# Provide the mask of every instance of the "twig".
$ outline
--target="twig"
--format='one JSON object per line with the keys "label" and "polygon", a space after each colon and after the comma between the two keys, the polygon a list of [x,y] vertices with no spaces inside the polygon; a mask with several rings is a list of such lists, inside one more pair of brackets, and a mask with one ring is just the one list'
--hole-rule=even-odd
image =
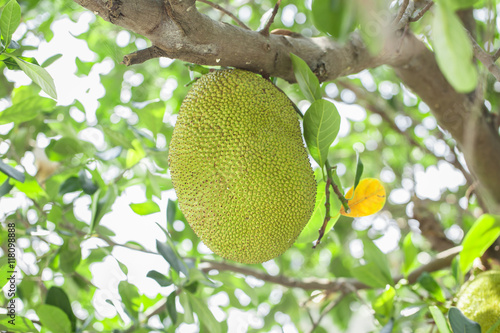
{"label": "twig", "polygon": [[498,81],[500,81],[500,68],[496,66],[494,59],[494,56],[492,56],[481,48],[477,43],[468,30],[467,33],[472,44],[475,58],[481,62],[496,79]]}
{"label": "twig", "polygon": [[325,216],[323,224],[319,230],[319,234],[318,238],[316,242],[313,246],[315,249],[320,243],[320,242],[323,237],[326,230],[327,225],[331,218],[330,213],[330,192],[329,188],[331,185],[334,190],[342,204],[346,212],[351,211],[348,205],[348,201],[338,188],[333,179],[332,171],[337,167],[331,167],[327,160],[325,164],[327,171],[327,179],[325,189]]}
{"label": "twig", "polygon": [[500,47],[495,53],[492,58],[492,60],[496,62],[496,59],[497,61],[499,57],[500,59]]}
{"label": "twig", "polygon": [[324,235],[326,227],[330,219],[331,219],[330,214],[330,192],[329,188],[333,181],[331,177],[329,176],[328,175],[327,180],[325,187],[325,195],[326,199],[325,200],[325,216],[324,221],[320,229],[319,230],[319,234],[318,238],[316,242],[313,246],[313,248],[315,248],[319,245],[321,240]]}
{"label": "twig", "polygon": [[227,15],[231,18],[240,26],[245,29],[250,30],[252,30],[250,28],[241,21],[233,14],[225,9],[219,5],[210,1],[206,0],[195,0],[204,3],[222,12]]}
{"label": "twig", "polygon": [[341,202],[343,207],[344,207],[345,212],[348,213],[350,212],[350,209],[348,205],[348,198],[347,200],[343,194],[342,194],[337,185],[333,180],[333,175],[332,177],[331,171],[336,167],[331,167],[328,161],[326,161],[325,165],[327,169],[327,174],[328,176],[331,180],[331,185],[335,193]]}
{"label": "twig", "polygon": [[139,50],[130,54],[126,55],[121,63],[127,66],[144,63],[146,61],[154,58],[165,57],[167,56],[166,52],[156,46],[152,46],[145,49]]}
{"label": "twig", "polygon": [[395,30],[399,30],[405,27],[408,23],[414,11],[414,2],[412,1],[407,3],[405,10],[402,14],[402,16],[399,21],[396,21],[395,24]]}
{"label": "twig", "polygon": [[409,4],[409,0],[404,0],[398,12],[398,14],[394,20],[393,19],[393,24],[397,24],[402,18]]}
{"label": "twig", "polygon": [[278,11],[281,1],[282,0],[278,0],[276,4],[273,9],[272,13],[269,19],[266,24],[259,32],[260,33],[265,36],[269,36],[269,32],[271,24],[274,22],[274,19]]}
{"label": "twig", "polygon": [[435,4],[433,3],[435,2],[431,1],[430,2],[426,4],[424,8],[422,8],[418,14],[414,17],[410,18],[409,22],[415,22],[421,19],[426,12]]}

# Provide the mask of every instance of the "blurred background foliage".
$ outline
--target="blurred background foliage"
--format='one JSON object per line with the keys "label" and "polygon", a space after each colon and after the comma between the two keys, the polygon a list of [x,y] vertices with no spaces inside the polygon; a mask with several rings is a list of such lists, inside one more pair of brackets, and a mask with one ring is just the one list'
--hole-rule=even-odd
{"label": "blurred background foliage", "polygon": [[[101,20],[71,1],[21,0],[22,22],[12,38],[21,46],[14,54],[35,58],[54,78],[59,97],[56,105],[19,70],[11,70],[0,60],[0,111],[30,100],[24,107],[37,112],[27,118],[19,111],[19,117],[0,124],[0,160],[25,174],[25,181],[8,180],[14,187],[0,198],[2,259],[6,252],[7,223],[16,223],[18,279],[17,331],[90,332],[244,332],[379,332],[383,326],[395,332],[433,332],[434,325],[428,306],[435,305],[445,313],[462,281],[447,268],[433,273],[418,283],[366,289],[344,294],[281,286],[234,271],[204,271],[203,265],[222,260],[208,251],[190,229],[177,205],[168,172],[168,146],[179,107],[195,75],[180,61],[163,58],[130,67],[120,64],[124,55],[151,45],[146,39]],[[342,217],[315,250],[310,244],[296,244],[282,256],[261,265],[247,265],[250,269],[275,277],[336,279],[353,277],[352,268],[371,261],[362,250],[374,242],[381,251],[377,258],[386,258],[391,275],[398,276],[429,262],[436,252],[458,245],[482,210],[474,195],[469,196],[470,181],[463,176],[464,161],[452,138],[438,127],[427,106],[400,83],[391,69],[384,66],[322,84],[323,97],[335,101],[343,120],[340,133],[329,153],[330,164],[336,166],[345,191],[354,181],[357,150],[364,163],[364,176],[383,180],[388,196],[386,207],[376,215],[357,219]],[[272,28],[288,29],[308,37],[323,35],[314,25],[310,1],[283,1]],[[271,1],[226,0],[218,3],[256,31],[275,3]],[[309,105],[298,87],[278,79],[277,83],[304,112]],[[498,110],[500,83],[489,80],[485,94],[489,110]],[[229,17],[201,2],[196,7],[211,18],[235,24]],[[411,28],[425,37],[429,32],[429,13]],[[491,28],[477,7],[478,35]],[[59,324],[49,320],[63,310]],[[6,315],[0,315],[0,325],[8,326]],[[2,292],[0,302],[5,306],[9,300]],[[0,172],[0,185],[9,177]],[[31,319],[21,326],[20,317]],[[498,47],[496,27],[493,42]],[[9,1],[0,0],[0,8]]]}

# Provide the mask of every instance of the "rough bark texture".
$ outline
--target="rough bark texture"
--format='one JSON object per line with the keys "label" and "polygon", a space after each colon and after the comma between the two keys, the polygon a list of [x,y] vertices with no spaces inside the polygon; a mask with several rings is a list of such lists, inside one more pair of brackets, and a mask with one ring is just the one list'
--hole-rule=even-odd
{"label": "rough bark texture", "polygon": [[388,39],[383,52],[375,57],[371,56],[357,34],[353,34],[347,43],[342,45],[327,37],[309,38],[272,34],[268,35],[213,20],[197,11],[194,0],[108,0],[73,0],[112,23],[133,31],[151,40],[154,46],[151,50],[140,52],[124,60],[126,64],[138,63],[147,59],[148,55],[164,56],[204,65],[232,66],[285,79],[290,82],[295,82],[288,53],[294,53],[306,61],[321,81],[327,81],[385,64],[391,66],[404,84],[414,91],[431,109],[440,126],[451,134],[464,154],[469,169],[478,182],[479,192],[491,213],[500,213],[500,144],[499,132],[482,112],[482,101],[474,101],[470,96],[457,93],[448,83],[440,71],[432,52],[410,32],[400,36],[394,32]]}

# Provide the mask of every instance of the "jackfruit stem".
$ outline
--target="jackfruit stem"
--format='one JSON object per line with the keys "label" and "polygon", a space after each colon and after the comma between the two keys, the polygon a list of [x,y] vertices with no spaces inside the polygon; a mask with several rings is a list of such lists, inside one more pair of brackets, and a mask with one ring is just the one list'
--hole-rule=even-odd
{"label": "jackfruit stem", "polygon": [[324,235],[328,223],[331,217],[330,214],[330,192],[329,187],[332,186],[332,187],[339,198],[346,212],[350,211],[348,204],[348,200],[344,197],[335,183],[333,179],[333,173],[335,169],[336,171],[336,166],[332,167],[330,166],[327,160],[325,164],[326,166],[327,176],[325,188],[325,207],[326,209],[324,221],[320,229],[319,230],[319,234],[318,238],[316,242],[313,246],[314,249],[319,245],[321,240]]}
{"label": "jackfruit stem", "polygon": [[328,159],[325,163],[325,164],[327,171],[327,178],[331,180],[331,184],[334,190],[334,191],[341,202],[343,207],[344,207],[345,212],[348,213],[350,212],[350,209],[348,205],[348,201],[345,197],[340,191],[337,185],[333,180],[333,176],[332,171],[336,169],[336,166],[332,167],[330,165]]}

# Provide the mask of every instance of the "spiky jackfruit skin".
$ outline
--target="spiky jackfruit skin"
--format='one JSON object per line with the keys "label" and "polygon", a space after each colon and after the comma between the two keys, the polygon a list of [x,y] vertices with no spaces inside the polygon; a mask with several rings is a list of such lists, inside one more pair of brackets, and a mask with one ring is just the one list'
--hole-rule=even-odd
{"label": "spiky jackfruit skin", "polygon": [[[459,294],[457,303],[457,307],[463,312],[466,317],[479,323],[483,332],[487,332],[500,318],[500,270],[491,270],[480,274],[473,279],[464,284]],[[492,333],[500,333],[500,326],[497,327]]]}
{"label": "spiky jackfruit skin", "polygon": [[261,263],[281,255],[291,246],[309,220],[315,205],[316,183],[302,138],[297,114],[288,98],[268,80],[248,71],[230,69],[211,72],[197,80],[185,98],[180,109],[169,150],[169,167],[181,210],[195,233],[213,252],[225,258],[242,263]]}

